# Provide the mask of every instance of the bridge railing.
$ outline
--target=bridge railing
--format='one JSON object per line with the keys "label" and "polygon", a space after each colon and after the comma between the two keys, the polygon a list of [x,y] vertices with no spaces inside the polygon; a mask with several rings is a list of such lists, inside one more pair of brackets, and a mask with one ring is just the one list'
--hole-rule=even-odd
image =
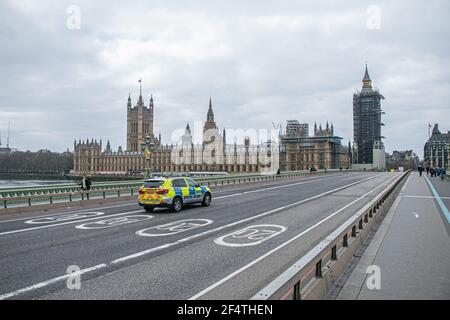
{"label": "bridge railing", "polygon": [[409,172],[405,172],[372,200],[346,221],[327,237],[251,298],[255,300],[289,300],[312,299],[322,299],[331,288],[335,281],[345,268],[371,229],[372,224],[381,218],[395,199],[401,183]]}
{"label": "bridge railing", "polygon": [[[89,191],[80,191],[80,185],[75,183],[23,188],[16,188],[0,189],[0,198],[1,208],[7,209],[13,206],[27,206],[47,204],[53,204],[59,202],[65,202],[80,201],[96,199],[104,199],[113,197],[132,196],[136,194],[139,188],[143,183],[143,179],[139,180],[123,181],[94,183]],[[303,171],[295,171],[277,174],[248,174],[224,176],[192,178],[201,184],[211,187],[218,187],[246,183],[255,183],[264,181],[284,179],[314,174],[322,174],[328,172],[337,172],[337,169],[330,169],[325,171],[321,170],[315,172]]]}

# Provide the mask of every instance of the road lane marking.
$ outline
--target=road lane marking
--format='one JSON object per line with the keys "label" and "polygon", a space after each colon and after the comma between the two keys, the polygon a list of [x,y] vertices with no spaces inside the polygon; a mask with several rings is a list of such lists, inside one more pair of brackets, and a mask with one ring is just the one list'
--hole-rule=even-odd
{"label": "road lane marking", "polygon": [[438,198],[446,200],[450,199],[450,197],[444,197],[446,196],[442,197],[428,196],[410,195],[402,195],[402,197],[411,198],[415,198],[432,199],[436,199]]}
{"label": "road lane marking", "polygon": [[[0,233],[0,236],[18,233],[37,230],[42,229],[50,228],[59,226],[71,224],[98,219],[104,218],[106,216],[101,216],[99,217],[90,218],[72,221],[69,221],[61,223],[54,224],[42,226],[33,227],[29,228],[14,230],[3,232]],[[144,212],[144,210],[135,210],[137,211],[133,211],[115,214],[108,215],[107,217],[111,217],[124,215],[141,212]]]}
{"label": "road lane marking", "polygon": [[433,194],[443,213],[446,218],[448,223],[450,224],[450,213],[448,209],[444,203],[436,190],[431,182],[427,176],[425,176],[427,182]]}
{"label": "road lane marking", "polygon": [[[135,205],[137,206],[137,203],[129,203],[125,204],[115,205],[110,206],[100,207],[96,207],[85,209],[73,211],[63,212],[54,213],[46,215],[44,215],[33,217],[21,218],[6,220],[0,220],[0,224],[3,223],[20,221],[33,219],[49,217],[57,215],[74,213],[78,213],[87,212],[95,210],[100,210],[119,207]],[[68,210],[72,207],[67,207]]]}
{"label": "road lane marking", "polygon": [[163,224],[148,228],[137,231],[136,234],[140,236],[149,237],[153,237],[173,235],[179,233],[187,231],[204,226],[208,225],[213,223],[213,220],[207,219],[186,219]]}
{"label": "road lane marking", "polygon": [[221,196],[217,197],[213,197],[214,200],[225,198],[237,196],[239,196],[252,193],[258,193],[262,191],[272,190],[277,189],[295,186],[315,182],[317,182],[330,179],[332,177],[329,177],[325,178],[315,179],[313,180],[311,179],[307,181],[303,181],[289,184],[279,185],[281,186],[276,186],[254,190],[246,191],[229,195]]}
{"label": "road lane marking", "polygon": [[159,246],[151,248],[126,256],[111,261],[112,265],[113,264],[124,262],[128,260],[140,257],[154,252],[174,246],[184,242],[204,236],[209,234],[215,232],[237,225],[263,217],[286,209],[324,196],[344,189],[352,186],[375,178],[381,175],[377,175],[354,182],[319,194],[287,205],[283,206],[246,218],[212,229],[193,235],[189,237],[180,239],[174,242],[169,243]]}
{"label": "road lane marking", "polygon": [[51,217],[39,218],[28,220],[23,223],[30,224],[42,224],[55,223],[62,222],[70,220],[81,219],[96,216],[102,215],[105,213],[103,212],[96,212],[92,211],[92,212],[77,213],[71,214],[63,214]]}
{"label": "road lane marking", "polygon": [[[300,185],[303,184],[310,183],[318,181],[321,181],[334,178],[335,177],[324,177],[326,178],[314,179],[310,179],[307,181],[303,181],[295,183],[280,185],[282,186],[277,186],[248,191],[246,192],[242,192],[234,194],[216,197],[214,197],[215,200],[242,195],[250,193],[253,193],[258,192],[287,187]],[[42,229],[39,227],[35,227],[37,228],[32,229],[34,228],[23,229],[19,231],[14,230],[0,233],[0,236],[19,232],[28,231],[39,229]],[[379,176],[381,175],[376,175],[365,179],[369,180]],[[111,215],[108,214],[104,217],[109,216],[115,216],[115,214],[111,214]],[[85,212],[86,210],[84,211],[78,211],[77,213]],[[60,225],[64,225],[62,224],[57,224]],[[360,181],[364,181],[366,180],[362,180]],[[82,221],[86,221],[88,220],[84,220]],[[56,224],[53,226],[57,226]]]}
{"label": "road lane marking", "polygon": [[83,269],[79,271],[54,278],[45,281],[14,291],[1,295],[0,296],[0,300],[3,300],[14,297],[20,294],[27,292],[47,286],[51,284],[53,284],[66,279],[75,275],[81,275],[85,273],[97,270],[103,268],[107,266],[107,265],[103,263],[89,268]]}
{"label": "road lane marking", "polygon": [[[101,210],[106,209],[127,206],[137,206],[137,203],[133,202],[134,203],[130,203],[115,205],[100,207],[93,207],[88,209],[84,209],[75,211],[61,212],[33,217],[22,218],[6,220],[0,220],[0,224],[3,223],[20,221],[41,218],[49,217],[62,214],[79,213],[97,210]],[[308,179],[302,180],[302,182],[309,182],[320,181],[326,179],[330,179],[344,175],[334,174],[325,178],[316,177],[312,177]],[[259,185],[257,184],[254,185],[250,185],[246,187],[236,188],[231,187],[227,190],[220,190],[214,191],[214,194],[233,191],[238,190],[254,188],[254,187]],[[282,184],[282,186],[289,186],[294,184],[290,183],[288,184]],[[259,186],[264,186],[271,185],[271,183],[267,183]],[[234,195],[219,196],[224,198],[230,196],[235,196]],[[238,193],[239,196],[243,193]],[[220,197],[215,197],[216,200]],[[256,190],[261,190],[260,188]],[[352,176],[353,174],[349,175]],[[69,208],[71,207],[66,207]]]}
{"label": "road lane marking", "polygon": [[262,260],[276,252],[297,239],[301,237],[318,226],[330,219],[347,208],[368,195],[388,182],[392,180],[395,176],[389,179],[368,192],[360,197],[356,199],[351,202],[328,216],[287,241],[283,243],[254,260],[237,270],[225,277],[218,281],[188,299],[190,300],[194,300],[202,296],[220,285],[244,271],[258,262]]}
{"label": "road lane marking", "polygon": [[219,245],[223,246],[238,247],[252,246],[260,244],[282,233],[287,230],[287,227],[279,225],[269,224],[262,224],[260,225],[253,225],[225,235],[215,239],[214,242]]}
{"label": "road lane marking", "polygon": [[126,224],[143,221],[146,220],[153,218],[155,216],[147,215],[128,215],[130,216],[118,217],[99,221],[91,222],[87,223],[76,226],[75,227],[75,228],[85,230],[97,229],[101,229],[119,226]]}
{"label": "road lane marking", "polygon": [[[231,187],[227,189],[223,189],[214,191],[214,193],[220,193],[232,191],[250,189],[256,187],[263,187],[272,185],[287,185],[284,180],[268,180],[272,182],[259,184],[258,182],[245,186],[237,188]],[[311,177],[311,176],[304,179],[301,179],[301,181],[315,181],[319,179],[324,179],[323,176],[319,176]],[[331,174],[326,176],[327,179],[333,178],[340,177],[344,176],[343,174]],[[356,174],[349,174],[345,176],[349,176],[353,176]],[[225,184],[222,186],[226,187],[229,186]],[[210,187],[216,187],[215,185],[211,185]],[[221,187],[220,183],[217,187]],[[232,183],[231,186],[233,186]]]}
{"label": "road lane marking", "polygon": [[[341,187],[333,189],[312,197],[281,207],[244,219],[213,229],[173,242],[143,251],[121,258],[113,260],[108,264],[103,263],[93,267],[81,270],[80,273],[84,273],[106,267],[106,266],[115,264],[156,251],[173,246],[174,245],[185,242],[216,231],[242,223],[256,219],[278,211],[312,200],[349,187],[359,183],[373,179],[381,175],[377,175],[345,185]],[[74,276],[72,274],[68,274],[42,282],[8,293],[0,295],[0,300],[6,299],[30,291],[41,288],[53,283],[66,279],[70,276]],[[62,223],[65,224],[74,223],[73,221]],[[129,214],[130,212],[118,214],[117,215]],[[36,227],[36,228],[49,227],[49,226]],[[98,219],[99,217],[90,219]]]}

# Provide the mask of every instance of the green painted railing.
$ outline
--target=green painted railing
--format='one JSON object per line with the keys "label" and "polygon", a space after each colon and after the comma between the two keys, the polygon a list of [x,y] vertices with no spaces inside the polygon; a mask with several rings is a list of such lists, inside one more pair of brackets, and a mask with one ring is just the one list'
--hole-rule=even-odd
{"label": "green painted railing", "polygon": [[[83,200],[97,199],[135,195],[143,182],[143,179],[139,180],[125,181],[116,181],[93,183],[89,191],[80,191],[80,185],[75,183],[69,184],[59,184],[34,187],[28,187],[8,188],[0,189],[0,199],[1,207],[5,209],[12,206],[30,206],[40,204],[52,204],[58,202],[69,202]],[[280,174],[272,174],[268,175],[260,174],[251,174],[231,175],[225,176],[192,178],[201,184],[211,187],[216,187],[246,183],[256,183],[264,181],[293,178],[294,177],[340,171],[337,169],[332,170],[311,172],[307,171],[298,171],[284,172]]]}

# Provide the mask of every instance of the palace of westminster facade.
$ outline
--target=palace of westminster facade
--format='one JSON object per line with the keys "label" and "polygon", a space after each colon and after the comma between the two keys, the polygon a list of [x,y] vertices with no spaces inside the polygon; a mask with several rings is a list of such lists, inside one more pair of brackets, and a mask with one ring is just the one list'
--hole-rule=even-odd
{"label": "palace of westminster facade", "polygon": [[285,171],[308,170],[312,167],[319,169],[332,169],[348,167],[350,162],[348,148],[341,146],[341,138],[334,136],[333,126],[329,127],[328,122],[325,129],[315,127],[313,137],[308,135],[308,124],[295,125],[299,121],[288,121],[288,126],[285,135],[279,135],[280,139],[268,140],[259,144],[250,144],[250,138],[246,137],[243,144],[227,144],[225,128],[220,132],[214,120],[211,100],[210,98],[206,121],[203,128],[203,142],[194,144],[189,123],[179,145],[162,145],[160,133],[157,138],[154,133],[154,106],[153,97],[150,98],[150,104],[145,106],[141,92],[136,104],[133,108],[129,95],[127,106],[127,149],[123,151],[120,146],[117,151],[112,151],[109,140],[104,150],[101,140],[74,141],[74,174],[79,175],[118,174],[142,173],[145,169],[145,161],[144,154],[141,150],[141,144],[146,136],[150,136],[154,146],[150,161],[150,170],[155,173],[190,172],[210,172],[251,173]]}

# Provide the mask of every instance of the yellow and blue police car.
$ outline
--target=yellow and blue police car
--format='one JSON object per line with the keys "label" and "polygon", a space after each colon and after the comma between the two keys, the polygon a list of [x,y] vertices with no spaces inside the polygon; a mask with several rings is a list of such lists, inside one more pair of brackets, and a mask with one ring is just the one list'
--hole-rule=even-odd
{"label": "yellow and blue police car", "polygon": [[200,203],[204,206],[209,206],[211,202],[212,196],[211,190],[207,186],[202,186],[190,178],[184,177],[178,177],[174,178],[153,178],[145,181],[143,185],[140,187],[138,200],[140,205],[148,212],[152,212],[155,207],[169,207],[175,212],[179,212],[185,204]]}

